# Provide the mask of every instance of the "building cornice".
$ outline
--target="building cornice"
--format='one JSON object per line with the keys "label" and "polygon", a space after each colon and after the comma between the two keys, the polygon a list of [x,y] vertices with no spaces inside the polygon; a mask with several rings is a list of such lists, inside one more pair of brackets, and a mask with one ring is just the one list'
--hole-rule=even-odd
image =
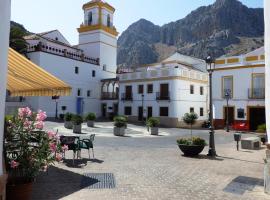
{"label": "building cornice", "polygon": [[117,37],[119,33],[117,31],[114,27],[109,27],[99,24],[97,25],[91,25],[89,26],[81,25],[80,28],[77,29],[79,33],[81,33],[97,30],[102,30],[116,37]]}
{"label": "building cornice", "polygon": [[97,6],[101,8],[105,8],[109,10],[114,13],[115,12],[115,8],[113,7],[107,3],[99,1],[100,2],[90,2],[83,5],[83,9],[86,10],[84,9],[92,8]]}
{"label": "building cornice", "polygon": [[240,66],[226,67],[216,68],[215,71],[219,71],[232,70],[241,69],[254,68],[265,67],[265,64],[259,64],[255,65],[248,65]]}

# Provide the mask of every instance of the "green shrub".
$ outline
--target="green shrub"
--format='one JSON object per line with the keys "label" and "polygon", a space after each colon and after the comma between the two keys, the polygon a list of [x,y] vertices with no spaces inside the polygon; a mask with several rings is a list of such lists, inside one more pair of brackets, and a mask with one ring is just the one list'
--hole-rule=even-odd
{"label": "green shrub", "polygon": [[261,133],[266,133],[266,124],[262,124],[258,126],[256,132]]}
{"label": "green shrub", "polygon": [[147,122],[147,126],[152,127],[156,127],[160,124],[160,120],[157,118],[152,117],[148,119]]}
{"label": "green shrub", "polygon": [[123,116],[116,116],[116,118],[115,116],[113,120],[114,122],[114,126],[117,127],[122,128],[120,127],[125,127],[127,124],[127,117]]}
{"label": "green shrub", "polygon": [[65,114],[64,120],[67,121],[72,121],[73,114],[68,112],[68,113]]}
{"label": "green shrub", "polygon": [[190,138],[181,138],[177,140],[178,145],[194,145],[201,146],[205,146],[206,144],[205,140],[199,137],[194,137]]}
{"label": "green shrub", "polygon": [[79,115],[73,115],[72,117],[72,121],[74,125],[81,125],[83,122],[83,118]]}
{"label": "green shrub", "polygon": [[192,125],[195,124],[196,120],[198,119],[198,115],[196,113],[192,112],[190,113],[185,113],[184,117],[182,118],[184,122],[188,125],[190,125],[190,129],[191,139],[192,137]]}
{"label": "green shrub", "polygon": [[96,114],[94,113],[88,113],[86,117],[85,118],[86,121],[92,121],[96,120]]}
{"label": "green shrub", "polygon": [[14,119],[14,116],[12,115],[5,115],[5,122],[9,122],[7,121],[12,120]]}

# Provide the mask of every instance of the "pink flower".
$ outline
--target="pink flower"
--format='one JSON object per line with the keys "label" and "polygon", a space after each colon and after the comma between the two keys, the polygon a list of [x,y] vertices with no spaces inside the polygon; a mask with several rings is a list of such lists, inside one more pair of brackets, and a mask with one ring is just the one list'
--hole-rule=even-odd
{"label": "pink flower", "polygon": [[55,143],[51,143],[49,144],[50,148],[51,153],[52,152],[56,152],[57,148],[56,144]]}
{"label": "pink flower", "polygon": [[57,162],[58,160],[58,162],[62,160],[62,155],[60,153],[56,153],[55,158]]}
{"label": "pink flower", "polygon": [[27,119],[26,119],[24,123],[24,128],[28,129],[31,125],[33,123]]}
{"label": "pink flower", "polygon": [[38,121],[44,121],[47,117],[46,112],[44,112],[41,110],[39,110],[37,114],[36,119]]}
{"label": "pink flower", "polygon": [[43,172],[47,172],[48,169],[48,165],[46,165],[42,167],[42,170]]}
{"label": "pink flower", "polygon": [[10,162],[11,169],[12,167],[13,169],[18,167],[19,165],[19,163],[13,160]]}
{"label": "pink flower", "polygon": [[50,138],[50,139],[55,137],[56,135],[56,133],[52,131],[48,131],[47,133],[49,138]]}
{"label": "pink flower", "polygon": [[63,145],[62,148],[63,151],[68,151],[68,145]]}
{"label": "pink flower", "polygon": [[25,107],[27,108],[19,108],[18,110],[18,114],[19,118],[30,117],[32,114],[32,112],[29,107]]}
{"label": "pink flower", "polygon": [[35,123],[35,128],[37,129],[41,129],[39,130],[43,129],[44,125],[44,122],[42,121],[37,121],[39,122]]}

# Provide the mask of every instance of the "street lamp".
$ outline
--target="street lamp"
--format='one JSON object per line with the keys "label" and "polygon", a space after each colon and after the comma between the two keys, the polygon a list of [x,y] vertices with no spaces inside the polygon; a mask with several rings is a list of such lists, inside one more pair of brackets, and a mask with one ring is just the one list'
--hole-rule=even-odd
{"label": "street lamp", "polygon": [[58,104],[59,96],[55,96],[57,95],[51,97],[53,98],[51,99],[55,100],[55,119],[58,119]]}
{"label": "street lamp", "polygon": [[213,125],[213,111],[212,94],[212,73],[214,72],[215,66],[215,60],[210,56],[208,56],[205,60],[206,64],[206,68],[208,72],[209,76],[209,125],[210,123],[209,130],[209,150],[207,155],[210,156],[214,157],[217,156],[215,148],[214,130]]}
{"label": "street lamp", "polygon": [[227,103],[226,112],[226,131],[229,132],[229,105],[230,93],[231,92],[227,91],[226,90],[225,97]]}

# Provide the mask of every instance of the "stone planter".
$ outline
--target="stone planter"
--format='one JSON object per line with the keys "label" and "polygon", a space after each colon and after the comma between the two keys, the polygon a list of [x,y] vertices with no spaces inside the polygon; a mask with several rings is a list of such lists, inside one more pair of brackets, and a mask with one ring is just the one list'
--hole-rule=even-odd
{"label": "stone planter", "polygon": [[114,135],[117,136],[124,136],[125,134],[125,127],[114,127]]}
{"label": "stone planter", "polygon": [[90,127],[94,127],[94,121],[90,120],[87,121],[87,126]]}
{"label": "stone planter", "polygon": [[183,152],[185,156],[192,157],[198,156],[203,150],[205,146],[203,145],[204,146],[194,145],[178,145],[178,146],[182,152]]}
{"label": "stone planter", "polygon": [[81,132],[82,125],[81,124],[79,125],[73,125],[73,133],[77,133],[80,134]]}
{"label": "stone planter", "polygon": [[157,127],[150,127],[150,131],[151,135],[158,135],[159,131],[159,128]]}
{"label": "stone planter", "polygon": [[68,129],[72,129],[73,128],[73,124],[72,121],[66,121],[65,120],[64,127]]}
{"label": "stone planter", "polygon": [[29,200],[31,199],[32,191],[32,182],[30,183],[23,184],[11,185],[7,184],[6,189],[6,199],[9,200]]}

